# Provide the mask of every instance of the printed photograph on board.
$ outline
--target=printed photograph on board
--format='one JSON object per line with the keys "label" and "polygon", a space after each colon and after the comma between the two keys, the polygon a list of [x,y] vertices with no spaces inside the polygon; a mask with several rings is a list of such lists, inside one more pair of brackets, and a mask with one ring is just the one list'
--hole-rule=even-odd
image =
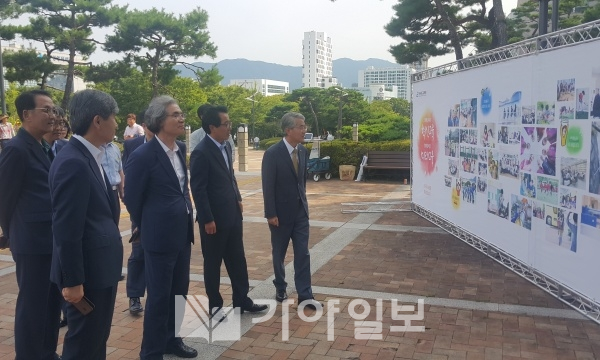
{"label": "printed photograph on board", "polygon": [[510,221],[515,224],[525,228],[531,231],[532,209],[532,205],[530,200],[524,197],[513,194],[512,193],[511,198]]}
{"label": "printed photograph on board", "polygon": [[450,188],[452,185],[452,177],[447,175],[445,175],[444,178],[444,182],[445,186]]}
{"label": "printed photograph on board", "polygon": [[488,182],[488,189],[487,193],[488,197],[487,202],[487,210],[488,212],[501,218],[508,219],[509,213],[509,200],[501,184],[496,182]]}
{"label": "printed photograph on board", "polygon": [[493,123],[484,123],[481,129],[480,137],[482,146],[491,148],[495,148],[496,140],[495,135],[496,137],[495,124]]}
{"label": "printed photograph on board", "polygon": [[570,120],[574,119],[575,115],[575,110],[571,103],[564,105],[563,105],[559,103],[558,107],[559,109],[559,118],[561,121],[564,120]]}
{"label": "printed photograph on board", "polygon": [[536,124],[553,124],[554,122],[555,110],[555,106],[554,102],[538,101],[536,107]]}
{"label": "printed photograph on board", "polygon": [[536,196],[535,175],[533,175],[529,173],[521,173],[520,192],[521,195],[526,196],[530,198],[535,198]]}
{"label": "printed photograph on board", "polygon": [[542,203],[538,201],[532,201],[533,215],[533,217],[543,220],[544,220],[544,211],[545,205]]}
{"label": "printed photograph on board", "polygon": [[485,177],[481,177],[481,176],[477,178],[477,191],[483,193],[485,193],[487,189],[487,181]]}
{"label": "printed photograph on board", "polygon": [[478,175],[481,177],[487,177],[487,162],[480,162],[482,161],[478,162]]}
{"label": "printed photograph on board", "polygon": [[448,175],[453,177],[457,177],[458,176],[458,172],[459,160],[457,159],[448,159]]}
{"label": "printed photograph on board", "polygon": [[470,99],[465,99],[461,100],[460,107],[460,126],[462,127],[477,128],[477,98],[472,98]]}
{"label": "printed photograph on board", "polygon": [[462,178],[461,177],[462,195],[462,201],[467,203],[474,204],[475,202],[477,180],[475,176],[472,177]]}
{"label": "printed photograph on board", "polygon": [[499,154],[497,151],[493,150],[489,149],[491,150],[488,150],[488,172],[489,176],[493,179],[498,180],[499,176]]}
{"label": "printed photograph on board", "polygon": [[600,241],[600,197],[594,196],[585,195],[582,197],[581,232],[582,234],[591,237]]}
{"label": "printed photograph on board", "polygon": [[559,205],[564,208],[570,209],[574,209],[576,208],[577,198],[577,191],[571,188],[561,186],[559,189]]}
{"label": "printed photograph on board", "polygon": [[595,88],[592,93],[590,108],[591,108],[590,115],[590,117],[596,119],[600,118],[600,88]]}
{"label": "printed photograph on board", "polygon": [[589,180],[589,192],[595,194],[600,194],[600,121],[594,121],[591,125],[591,145],[590,149]]}
{"label": "printed photograph on board", "polygon": [[557,179],[552,178],[538,175],[537,177],[536,196],[538,200],[543,201],[549,203],[553,205],[558,205],[558,191],[559,183]]}
{"label": "printed photograph on board", "polygon": [[520,164],[520,170],[549,175],[555,175],[556,171],[556,136],[557,128],[529,127],[525,127],[521,129],[520,143],[521,141]]}
{"label": "printed photograph on board", "polygon": [[577,251],[577,239],[578,219],[578,215],[577,213],[550,206],[546,206],[546,224],[545,239],[549,242],[562,248],[575,252]]}
{"label": "printed photograph on board", "polygon": [[499,117],[498,122],[501,124],[518,124],[521,120],[521,91],[515,91],[509,98],[499,101]]}
{"label": "printed photograph on board", "polygon": [[448,127],[457,127],[459,126],[459,122],[460,104],[456,104],[449,109],[448,122]]}
{"label": "printed photograph on board", "polygon": [[576,113],[575,118],[578,119],[588,119],[589,115],[590,103],[589,104],[590,96],[590,92],[589,88],[579,88],[575,90],[577,95],[576,109]]}
{"label": "printed photograph on board", "polygon": [[556,100],[561,102],[566,101],[573,101],[575,98],[575,79],[557,80],[557,96]]}
{"label": "printed photograph on board", "polygon": [[500,175],[516,179],[519,175],[519,155],[502,153],[501,152],[499,161],[500,169]]}
{"label": "printed photograph on board", "polygon": [[445,137],[445,155],[448,156],[453,157],[457,157],[458,155],[459,137],[459,129],[449,129],[446,134]]}
{"label": "printed photograph on board", "polygon": [[475,174],[476,170],[476,166],[478,154],[476,148],[471,146],[466,146],[460,145],[460,156],[461,166],[460,171],[463,172]]}
{"label": "printed photograph on board", "polygon": [[561,169],[560,171],[561,185],[575,188],[583,190],[587,189],[586,188],[586,184],[587,164],[587,160],[583,159],[561,157]]}
{"label": "printed photograph on board", "polygon": [[528,105],[522,107],[522,124],[529,125],[535,124],[535,110],[534,106]]}
{"label": "printed photograph on board", "polygon": [[460,129],[460,143],[468,144],[473,145],[477,145],[477,130],[475,129]]}

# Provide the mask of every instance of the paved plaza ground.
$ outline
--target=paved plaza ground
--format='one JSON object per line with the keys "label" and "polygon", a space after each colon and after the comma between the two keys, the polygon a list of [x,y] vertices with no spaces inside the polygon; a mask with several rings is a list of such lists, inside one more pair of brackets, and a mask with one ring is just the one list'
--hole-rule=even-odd
{"label": "paved plaza ground", "polygon": [[[313,322],[301,319],[295,303],[285,312],[279,304],[269,320],[254,325],[250,314],[241,315],[241,338],[236,341],[215,341],[210,344],[203,338],[186,339],[186,343],[199,350],[199,359],[525,359],[600,359],[600,326],[572,310],[544,291],[412,212],[360,213],[341,213],[341,203],[410,200],[410,187],[396,182],[365,182],[331,180],[306,183],[311,217],[310,241],[313,288],[316,298],[324,304],[337,302],[335,312],[325,309],[322,317]],[[273,286],[269,231],[264,218],[260,174],[262,151],[250,150],[250,167],[247,173],[236,173],[244,202],[244,241],[251,287],[250,296],[254,299],[273,299],[275,290]],[[108,344],[109,359],[138,359],[141,344],[143,317],[129,315],[124,281],[119,286],[111,334]],[[0,360],[14,359],[14,308],[18,291],[10,252],[0,250]],[[397,329],[405,323],[392,317],[396,309],[391,299],[397,299],[399,304],[417,306],[418,299],[424,299],[424,319],[412,321],[411,326],[422,326],[424,331],[413,332]],[[381,322],[381,328],[364,339],[356,339],[355,330],[363,325],[350,315],[352,311],[348,306],[353,299],[364,299],[372,309],[364,321]],[[190,295],[205,295],[202,277],[202,257],[197,226],[196,243],[192,249]],[[124,272],[131,247],[128,242],[130,231],[129,216],[123,208],[120,226],[125,251]],[[293,254],[290,246],[286,259],[290,299],[297,301],[293,286]],[[231,288],[223,265],[222,291],[227,305],[231,303]],[[59,354],[66,328],[60,330]],[[316,316],[313,311],[304,310],[304,317]],[[364,307],[355,307],[359,314]],[[286,321],[290,329],[284,330]]]}

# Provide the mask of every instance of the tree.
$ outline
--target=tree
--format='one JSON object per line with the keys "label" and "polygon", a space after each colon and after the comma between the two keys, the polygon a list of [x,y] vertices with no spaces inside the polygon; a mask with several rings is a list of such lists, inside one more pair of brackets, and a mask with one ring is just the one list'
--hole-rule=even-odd
{"label": "tree", "polygon": [[220,85],[220,83],[224,77],[220,75],[218,68],[214,65],[210,69],[206,70],[201,68],[194,71],[198,81],[199,85],[202,89],[208,89]]}
{"label": "tree", "polygon": [[386,31],[390,36],[399,37],[406,42],[391,47],[390,52],[395,58],[398,63],[406,64],[421,60],[425,57],[443,55],[454,51],[456,60],[461,60],[463,56],[462,49],[468,45],[473,44],[482,33],[491,33],[496,47],[505,45],[507,40],[505,19],[501,0],[493,0],[493,7],[488,14],[485,0],[399,0],[399,3],[394,6],[395,16],[385,27]]}
{"label": "tree", "polygon": [[3,55],[3,63],[6,69],[6,71],[4,75],[6,80],[10,82],[18,82],[22,85],[27,81],[41,81],[41,88],[44,89],[47,77],[60,67],[48,60],[47,56],[39,56],[35,50],[28,50],[26,51],[8,52]]}
{"label": "tree", "polygon": [[75,57],[78,53],[85,58],[94,52],[96,41],[92,37],[92,28],[109,26],[116,23],[119,16],[125,8],[111,5],[111,0],[71,0],[67,1],[57,0],[23,0],[22,3],[28,3],[27,11],[39,15],[34,20],[42,25],[53,34],[53,44],[56,50],[66,51],[70,54],[67,61],[66,82],[64,94],[61,104],[63,108],[67,107],[73,88],[73,79],[76,65],[89,64],[85,62],[75,62]]}
{"label": "tree", "polygon": [[104,47],[108,52],[127,52],[143,70],[148,69],[151,74],[152,94],[156,97],[159,93],[159,69],[163,68],[170,69],[177,63],[183,63],[180,59],[185,56],[196,57],[207,55],[215,58],[217,49],[209,39],[209,34],[206,30],[208,15],[204,10],[197,8],[188,14],[177,16],[154,8],[150,10],[135,10],[128,12],[117,25],[114,35],[107,35]]}
{"label": "tree", "polygon": [[91,65],[84,73],[84,79],[87,81],[97,83],[128,77],[132,75],[135,69],[131,65],[127,56],[125,59],[121,60],[111,61],[98,65]]}

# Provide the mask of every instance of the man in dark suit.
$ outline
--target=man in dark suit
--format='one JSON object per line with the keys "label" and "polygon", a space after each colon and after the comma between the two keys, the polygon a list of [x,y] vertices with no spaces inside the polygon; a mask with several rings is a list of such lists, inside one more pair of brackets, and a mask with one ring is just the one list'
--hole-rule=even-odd
{"label": "man in dark suit", "polygon": [[311,285],[310,262],[310,256],[308,248],[309,232],[309,215],[306,194],[306,185],[308,152],[302,144],[306,130],[305,119],[302,114],[290,112],[282,117],[281,126],[285,136],[280,142],[270,147],[264,154],[262,164],[262,184],[265,212],[271,234],[272,253],[275,278],[273,282],[276,289],[276,300],[282,302],[287,298],[284,260],[291,237],[294,253],[295,284],[298,295],[298,304],[305,302],[303,306],[313,309],[321,305],[314,300]]}
{"label": "man in dark suit", "polygon": [[[130,314],[135,315],[143,312],[143,307],[139,298],[144,297],[146,286],[145,274],[144,269],[145,265],[143,248],[141,245],[140,237],[134,235],[136,231],[139,231],[137,224],[132,221],[132,237],[135,240],[130,240],[132,246],[132,250],[127,265],[127,273],[126,290],[129,301],[129,308]],[[155,135],[146,126],[144,118],[146,109],[136,116],[144,130],[145,135],[134,138],[123,143],[124,148],[122,160],[123,166],[125,166],[130,154],[134,152],[138,147],[152,139]],[[130,179],[130,181],[135,181],[135,179]]]}
{"label": "man in dark suit", "polygon": [[[68,303],[67,310],[68,330],[65,336],[62,359],[106,359],[106,345],[110,332],[118,283],[121,273],[123,250],[120,233],[115,218],[113,202],[118,200],[109,188],[110,184],[101,166],[102,146],[113,139],[117,126],[115,118],[118,108],[116,101],[108,94],[95,90],[83,90],[74,95],[69,104],[70,119],[74,135],[58,154],[50,169],[49,181],[52,198],[54,249],[50,278],[61,288],[63,297]],[[79,311],[78,307],[87,300],[96,306],[87,316]]]}
{"label": "man in dark suit", "polygon": [[204,259],[204,279],[211,315],[218,316],[217,320],[221,320],[225,317],[222,311],[223,301],[219,291],[221,263],[224,261],[230,278],[233,290],[233,306],[241,308],[241,312],[258,312],[266,310],[268,306],[256,304],[248,297],[249,285],[247,267],[243,245],[242,200],[233,171],[230,145],[227,141],[231,130],[231,122],[227,113],[227,107],[215,106],[206,110],[202,118],[202,126],[207,135],[197,146],[191,154],[190,163],[191,188],[197,211],[197,220],[200,230],[202,250]]}
{"label": "man in dark suit", "polygon": [[125,203],[134,223],[139,227],[141,240],[144,253],[147,294],[143,335],[140,356],[141,360],[162,359],[163,354],[173,354],[179,357],[192,358],[197,356],[196,350],[184,344],[181,338],[176,336],[179,332],[175,325],[180,326],[183,318],[175,318],[175,295],[188,295],[191,247],[194,240],[192,214],[193,210],[188,188],[188,180],[184,144],[175,140],[184,133],[184,116],[176,101],[168,96],[160,96],[153,99],[145,113],[146,127],[155,134],[154,138],[141,146],[130,155],[125,166]]}
{"label": "man in dark suit", "polygon": [[15,137],[7,143],[0,156],[0,225],[4,234],[10,240],[10,249],[16,265],[16,278],[19,289],[15,312],[15,345],[16,359],[57,359],[56,352],[60,314],[60,293],[57,287],[51,283],[48,275],[50,271],[52,259],[52,211],[48,181],[48,174],[53,156],[49,145],[42,136],[52,131],[55,114],[53,101],[47,91],[35,90],[18,95],[15,103],[22,126]]}

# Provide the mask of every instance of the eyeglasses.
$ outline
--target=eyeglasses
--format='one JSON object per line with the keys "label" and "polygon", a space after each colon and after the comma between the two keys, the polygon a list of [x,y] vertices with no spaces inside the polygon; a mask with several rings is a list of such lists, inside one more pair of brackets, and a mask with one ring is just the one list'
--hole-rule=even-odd
{"label": "eyeglasses", "polygon": [[54,127],[59,128],[65,128],[67,127],[67,123],[63,121],[59,121],[54,123]]}
{"label": "eyeglasses", "polygon": [[186,115],[180,112],[175,112],[177,113],[170,114],[166,116],[172,117],[176,119],[182,118],[180,119],[185,119]]}
{"label": "eyeglasses", "polygon": [[231,128],[232,124],[232,122],[231,121],[227,121],[223,123],[220,123],[219,127],[220,126],[226,126],[227,128]]}
{"label": "eyeglasses", "polygon": [[302,130],[306,130],[307,128],[307,126],[305,125],[297,125],[299,126],[295,126],[292,128],[297,128]]}
{"label": "eyeglasses", "polygon": [[49,115],[54,116],[59,116],[59,113],[57,109],[55,108],[51,108],[47,107],[49,108],[35,108],[32,110],[39,110]]}

